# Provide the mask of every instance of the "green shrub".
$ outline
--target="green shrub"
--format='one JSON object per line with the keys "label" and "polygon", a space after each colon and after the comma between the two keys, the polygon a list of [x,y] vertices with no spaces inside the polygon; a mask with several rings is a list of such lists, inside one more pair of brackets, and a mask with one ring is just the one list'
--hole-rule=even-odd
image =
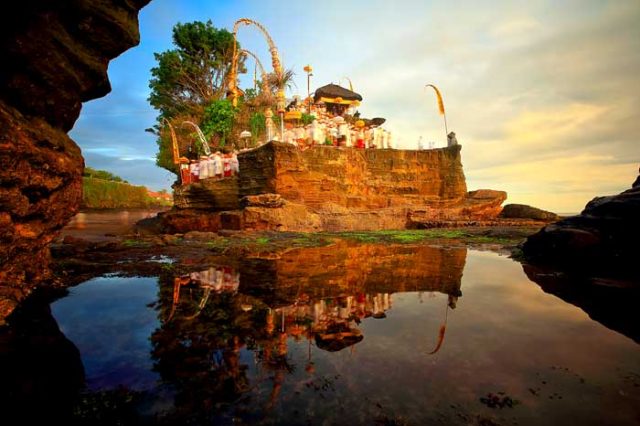
{"label": "green shrub", "polygon": [[147,189],[143,186],[136,186],[114,181],[99,179],[88,177],[83,177],[83,197],[81,206],[84,208],[106,209],[111,208],[146,208],[155,206],[168,205],[168,203],[156,200],[149,197]]}

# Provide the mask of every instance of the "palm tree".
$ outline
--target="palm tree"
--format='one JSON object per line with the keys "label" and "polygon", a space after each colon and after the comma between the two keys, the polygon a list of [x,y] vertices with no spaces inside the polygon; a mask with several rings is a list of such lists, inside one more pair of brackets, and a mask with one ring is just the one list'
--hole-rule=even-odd
{"label": "palm tree", "polygon": [[295,75],[294,71],[291,69],[286,69],[283,73],[279,75],[275,73],[268,74],[269,85],[275,93],[279,88],[286,89],[291,89],[294,85],[297,89],[297,87],[293,79]]}

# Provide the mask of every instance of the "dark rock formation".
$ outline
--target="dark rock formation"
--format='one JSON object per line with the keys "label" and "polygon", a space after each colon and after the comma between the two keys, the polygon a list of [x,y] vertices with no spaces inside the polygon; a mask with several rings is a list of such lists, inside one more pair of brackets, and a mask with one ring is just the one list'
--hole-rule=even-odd
{"label": "dark rock formation", "polygon": [[[77,211],[81,198],[81,178],[83,163],[79,147],[65,134],[72,127],[80,112],[81,103],[107,94],[110,90],[107,74],[108,61],[139,42],[137,13],[149,0],[114,0],[97,2],[89,0],[63,1],[34,0],[14,3],[0,18],[0,45],[2,56],[0,77],[0,284],[17,287],[47,279],[49,259],[47,247],[57,233]],[[0,294],[0,319],[15,307],[16,298],[22,297],[24,289],[9,291],[4,288]]]}
{"label": "dark rock formation", "polygon": [[636,265],[640,251],[640,185],[635,184],[632,188],[617,195],[604,197],[597,197],[590,201],[580,215],[567,218],[547,226],[537,233],[529,237],[523,246],[524,256],[535,262],[542,262],[565,266],[574,267],[580,270],[588,270],[598,274],[615,275],[640,275]]}
{"label": "dark rock formation", "polygon": [[61,295],[46,295],[37,293],[25,301],[10,317],[8,327],[0,329],[0,396],[3,417],[8,420],[6,424],[12,424],[11,418],[19,424],[39,424],[56,420],[67,421],[63,424],[69,424],[73,413],[73,405],[84,385],[85,375],[79,350],[61,331],[51,312],[50,303]]}
{"label": "dark rock formation", "polygon": [[499,216],[499,217],[509,219],[529,219],[550,222],[559,220],[560,218],[557,214],[540,209],[531,206],[520,204],[509,204],[504,206]]}

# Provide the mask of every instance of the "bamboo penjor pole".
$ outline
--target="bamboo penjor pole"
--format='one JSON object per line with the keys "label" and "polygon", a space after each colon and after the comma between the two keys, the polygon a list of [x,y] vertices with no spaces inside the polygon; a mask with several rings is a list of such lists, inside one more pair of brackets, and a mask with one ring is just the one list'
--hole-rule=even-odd
{"label": "bamboo penjor pole", "polygon": [[442,96],[439,90],[435,85],[431,84],[428,84],[424,87],[432,87],[434,90],[436,94],[438,103],[438,107],[440,115],[442,115],[444,119],[445,133],[445,141],[447,141],[448,135],[446,116],[443,100]]}

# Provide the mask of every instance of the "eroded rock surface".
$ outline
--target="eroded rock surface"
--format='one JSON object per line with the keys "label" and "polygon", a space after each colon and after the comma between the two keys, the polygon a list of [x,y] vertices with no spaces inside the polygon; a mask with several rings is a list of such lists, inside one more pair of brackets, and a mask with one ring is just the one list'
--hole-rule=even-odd
{"label": "eroded rock surface", "polygon": [[461,146],[423,151],[338,149],[333,147],[318,146],[303,151],[288,144],[273,142],[239,155],[240,173],[237,179],[209,180],[175,189],[176,209],[162,216],[165,232],[187,232],[193,226],[207,226],[206,231],[217,231],[221,229],[297,231],[307,232],[322,231],[428,228],[496,219],[507,196],[503,191],[481,190],[467,192],[460,154]]}
{"label": "eroded rock surface", "polygon": [[239,184],[241,196],[276,193],[291,202],[303,204],[311,208],[321,210],[332,204],[354,210],[368,210],[393,207],[421,206],[432,203],[455,203],[465,198],[467,191],[460,155],[460,146],[422,151],[400,150],[360,150],[351,148],[341,149],[319,146],[302,151],[291,145],[273,142],[239,156],[240,166]]}
{"label": "eroded rock surface", "polygon": [[175,186],[173,191],[175,208],[180,210],[185,209],[195,209],[211,211],[222,211],[238,209],[240,205],[237,176],[223,179],[206,179],[199,182],[183,186]]}
{"label": "eroded rock surface", "polygon": [[81,176],[84,165],[79,147],[67,136],[79,114],[82,102],[103,96],[110,91],[107,71],[108,61],[139,42],[138,12],[149,0],[129,0],[56,2],[40,0],[16,3],[0,17],[0,43],[2,54],[0,76],[0,318],[4,318],[28,290],[28,286],[49,278],[49,263],[48,244],[77,211],[81,200]]}

